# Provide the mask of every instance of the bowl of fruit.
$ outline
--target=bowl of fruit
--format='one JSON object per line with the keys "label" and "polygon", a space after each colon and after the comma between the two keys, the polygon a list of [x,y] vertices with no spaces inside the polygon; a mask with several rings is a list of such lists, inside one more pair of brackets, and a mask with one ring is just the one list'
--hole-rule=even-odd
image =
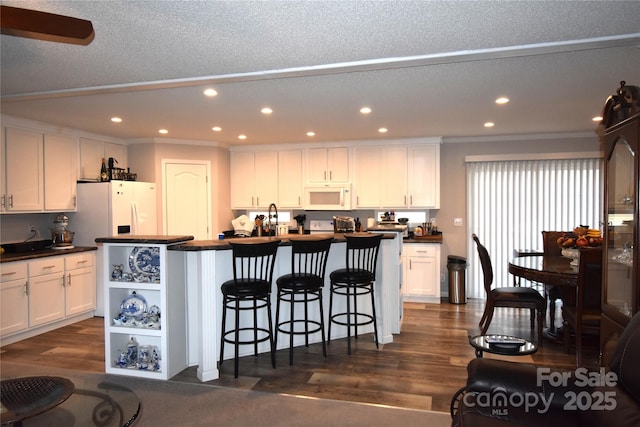
{"label": "bowl of fruit", "polygon": [[571,266],[578,266],[579,258],[579,248],[598,247],[602,245],[603,241],[601,230],[595,229],[591,229],[587,226],[582,225],[573,229],[573,231],[565,233],[562,237],[558,238],[557,243],[562,251],[562,256],[572,259]]}

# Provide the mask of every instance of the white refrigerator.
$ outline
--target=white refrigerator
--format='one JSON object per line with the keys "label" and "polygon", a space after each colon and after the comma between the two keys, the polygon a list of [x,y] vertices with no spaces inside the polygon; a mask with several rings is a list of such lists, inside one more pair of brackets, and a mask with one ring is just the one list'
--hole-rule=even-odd
{"label": "white refrigerator", "polygon": [[[77,212],[69,214],[69,229],[75,233],[73,244],[77,246],[96,246],[95,239],[99,237],[107,237],[117,235],[158,235],[157,220],[156,187],[155,183],[131,181],[113,181],[101,183],[77,183]],[[95,315],[104,316],[104,304],[103,300],[104,276],[102,269],[102,248],[99,244],[97,268],[96,310]]]}

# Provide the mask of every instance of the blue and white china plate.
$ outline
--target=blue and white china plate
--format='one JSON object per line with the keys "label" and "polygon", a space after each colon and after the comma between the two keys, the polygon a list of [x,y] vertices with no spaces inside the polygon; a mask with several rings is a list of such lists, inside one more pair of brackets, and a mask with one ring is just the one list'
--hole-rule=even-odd
{"label": "blue and white china plate", "polygon": [[147,303],[144,297],[133,292],[133,293],[129,295],[123,299],[120,306],[121,314],[131,318],[141,319],[144,315],[147,309]]}
{"label": "blue and white china plate", "polygon": [[134,273],[139,273],[150,276],[157,276],[160,272],[160,247],[134,247],[129,257],[129,266],[133,274]]}

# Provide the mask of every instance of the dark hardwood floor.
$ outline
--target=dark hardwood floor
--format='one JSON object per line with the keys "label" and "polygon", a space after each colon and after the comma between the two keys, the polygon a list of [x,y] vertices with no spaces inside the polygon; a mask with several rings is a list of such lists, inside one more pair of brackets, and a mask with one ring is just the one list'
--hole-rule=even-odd
{"label": "dark hardwood floor", "polygon": [[[352,356],[347,355],[346,340],[333,340],[328,349],[327,359],[323,358],[320,344],[294,349],[294,366],[288,366],[288,349],[277,352],[277,369],[271,369],[269,354],[245,357],[240,361],[240,378],[233,379],[233,361],[226,361],[221,367],[221,378],[207,383],[212,385],[340,400],[365,402],[377,404],[448,412],[451,397],[466,382],[466,365],[476,354],[468,342],[468,336],[479,334],[478,322],[484,307],[484,301],[470,301],[465,305],[405,303],[404,317],[401,334],[394,336],[394,342],[376,349],[371,335],[363,335],[354,343]],[[0,348],[0,364],[8,362],[65,368],[81,371],[104,373],[103,318],[94,318]],[[515,309],[497,309],[488,333],[502,333],[532,339],[528,311]],[[486,355],[519,362],[525,362],[554,367],[575,368],[575,355],[565,353],[562,345],[545,341],[543,347],[533,355],[517,357]],[[590,343],[583,356],[585,365],[597,366],[597,349],[595,343]],[[172,381],[199,382],[194,366],[173,377]]]}

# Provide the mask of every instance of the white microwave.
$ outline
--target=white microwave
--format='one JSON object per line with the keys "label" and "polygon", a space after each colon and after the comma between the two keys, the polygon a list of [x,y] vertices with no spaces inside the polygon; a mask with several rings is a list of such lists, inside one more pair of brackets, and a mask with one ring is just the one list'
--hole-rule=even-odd
{"label": "white microwave", "polygon": [[309,185],[304,187],[304,199],[303,208],[306,210],[323,210],[340,211],[351,210],[351,195],[349,182],[348,183],[332,184]]}

